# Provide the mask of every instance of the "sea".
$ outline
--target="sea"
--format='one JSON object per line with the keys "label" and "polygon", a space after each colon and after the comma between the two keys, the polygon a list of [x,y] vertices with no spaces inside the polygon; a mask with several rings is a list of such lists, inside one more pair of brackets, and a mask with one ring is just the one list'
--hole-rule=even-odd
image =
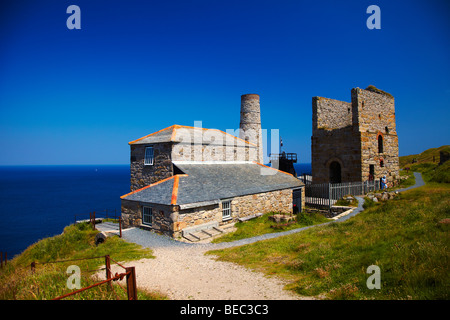
{"label": "sea", "polygon": [[[84,165],[70,166],[62,165],[60,166],[0,166],[0,252],[7,252],[8,260],[19,254],[29,246],[41,239],[61,234],[65,227],[75,222],[75,220],[88,219],[91,212],[104,216],[107,210],[109,216],[120,215],[120,196],[129,192],[130,188],[130,165]],[[294,164],[298,175],[311,173],[311,164]]]}

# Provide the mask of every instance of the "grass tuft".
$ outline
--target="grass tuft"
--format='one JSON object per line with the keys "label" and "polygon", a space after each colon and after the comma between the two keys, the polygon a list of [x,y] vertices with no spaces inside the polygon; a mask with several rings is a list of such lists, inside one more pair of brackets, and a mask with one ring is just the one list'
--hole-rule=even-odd
{"label": "grass tuft", "polygon": [[[86,222],[66,227],[61,235],[43,239],[30,246],[23,252],[9,261],[6,267],[0,270],[0,300],[49,300],[72,291],[67,286],[68,275],[67,268],[71,265],[77,265],[81,271],[81,287],[89,286],[100,280],[96,274],[106,272],[98,270],[106,265],[104,255],[110,255],[115,261],[125,262],[145,258],[154,258],[151,250],[125,241],[115,236],[107,238],[105,242],[96,246],[94,242],[95,236],[98,232],[93,230]],[[107,285],[102,285],[67,298],[79,300],[104,300],[127,299],[126,293],[114,283],[112,291]],[[142,290],[138,286],[138,299],[167,299],[161,293]],[[72,261],[53,263],[57,261],[90,258],[93,257],[101,257],[94,259]],[[31,271],[31,262],[36,262],[35,272]]]}

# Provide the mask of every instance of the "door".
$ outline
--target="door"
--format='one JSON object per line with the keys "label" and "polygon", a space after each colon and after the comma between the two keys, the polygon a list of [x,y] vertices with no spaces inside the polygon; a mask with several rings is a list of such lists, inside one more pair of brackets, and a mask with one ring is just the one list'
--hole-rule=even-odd
{"label": "door", "polygon": [[332,161],[329,168],[329,182],[332,183],[341,183],[341,165],[336,161]]}
{"label": "door", "polygon": [[302,193],[302,189],[296,189],[294,190],[293,191],[293,213],[296,214],[302,211]]}

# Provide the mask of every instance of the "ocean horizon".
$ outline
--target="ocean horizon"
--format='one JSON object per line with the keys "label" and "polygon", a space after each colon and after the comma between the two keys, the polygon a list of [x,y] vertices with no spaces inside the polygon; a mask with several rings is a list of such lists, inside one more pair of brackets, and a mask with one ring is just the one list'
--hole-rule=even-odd
{"label": "ocean horizon", "polygon": [[[75,216],[79,219],[88,219],[90,212],[101,212],[108,209],[108,214],[120,216],[121,209],[120,196],[129,192],[130,188],[130,167],[128,163],[123,165],[22,165],[0,166],[0,252],[7,252],[9,259],[25,250],[29,246],[41,239],[54,236],[62,233],[65,227],[75,222]],[[298,174],[311,173],[311,165],[307,163],[293,164]]]}

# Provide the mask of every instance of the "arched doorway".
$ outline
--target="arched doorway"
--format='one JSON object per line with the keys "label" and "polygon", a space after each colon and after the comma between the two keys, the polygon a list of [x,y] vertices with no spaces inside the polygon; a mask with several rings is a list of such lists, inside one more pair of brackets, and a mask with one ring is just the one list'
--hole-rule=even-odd
{"label": "arched doorway", "polygon": [[334,161],[330,163],[329,170],[329,179],[330,183],[341,183],[341,166],[339,162],[335,161]]}

